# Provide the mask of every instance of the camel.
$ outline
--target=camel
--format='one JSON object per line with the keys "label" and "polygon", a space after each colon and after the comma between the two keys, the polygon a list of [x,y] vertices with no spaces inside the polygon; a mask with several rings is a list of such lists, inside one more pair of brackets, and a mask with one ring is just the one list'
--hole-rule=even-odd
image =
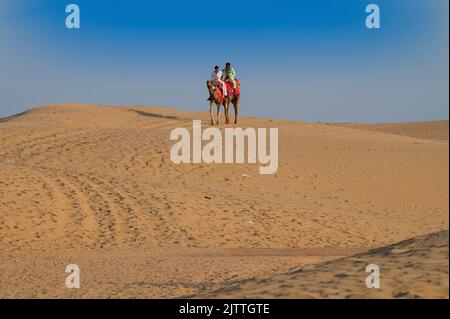
{"label": "camel", "polygon": [[223,103],[225,108],[224,100],[217,93],[211,80],[207,80],[207,85],[210,96],[208,100],[210,101],[210,113],[211,125],[214,125],[214,118],[213,109],[214,103],[217,107],[217,120],[216,124],[218,125],[219,124],[220,114],[220,108],[222,103]]}
{"label": "camel", "polygon": [[233,104],[235,115],[234,124],[237,124],[238,111],[240,100],[240,96],[235,94],[227,96],[222,99],[216,92],[213,84],[211,80],[207,80],[207,85],[210,96],[208,100],[210,101],[210,111],[211,125],[214,125],[214,120],[213,109],[214,103],[217,107],[217,119],[216,124],[219,125],[220,113],[220,108],[222,103],[225,111],[225,120],[226,118],[225,124],[230,124],[229,117],[229,110],[230,104]]}

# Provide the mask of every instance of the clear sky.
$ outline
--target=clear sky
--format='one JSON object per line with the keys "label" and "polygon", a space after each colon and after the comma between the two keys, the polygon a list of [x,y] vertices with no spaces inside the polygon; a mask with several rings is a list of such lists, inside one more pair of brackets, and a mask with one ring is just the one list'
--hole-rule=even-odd
{"label": "clear sky", "polygon": [[[348,122],[390,122],[441,119],[448,119],[449,83],[448,0],[312,0],[206,1],[150,0],[144,1],[68,0],[0,0],[0,117],[11,115],[42,104],[74,102],[115,105],[158,105],[196,111],[208,110],[205,82],[214,67],[231,61],[242,84],[241,114],[249,116],[270,117],[311,121]],[[381,30],[370,30],[365,27],[365,7],[372,2],[381,7]],[[65,6],[71,3],[79,5],[81,12],[81,29],[71,31],[65,27]]]}

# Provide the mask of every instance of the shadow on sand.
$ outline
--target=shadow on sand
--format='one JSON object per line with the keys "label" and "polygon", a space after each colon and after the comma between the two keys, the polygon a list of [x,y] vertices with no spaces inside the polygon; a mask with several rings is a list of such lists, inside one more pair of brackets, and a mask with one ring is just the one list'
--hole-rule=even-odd
{"label": "shadow on sand", "polygon": [[15,118],[17,118],[26,114],[27,113],[29,112],[27,111],[22,112],[17,114],[2,118],[0,118],[0,123],[6,122]]}
{"label": "shadow on sand", "polygon": [[169,115],[165,115],[148,112],[146,112],[138,110],[130,110],[142,116],[157,118],[171,119],[180,120],[182,120],[176,116]]}

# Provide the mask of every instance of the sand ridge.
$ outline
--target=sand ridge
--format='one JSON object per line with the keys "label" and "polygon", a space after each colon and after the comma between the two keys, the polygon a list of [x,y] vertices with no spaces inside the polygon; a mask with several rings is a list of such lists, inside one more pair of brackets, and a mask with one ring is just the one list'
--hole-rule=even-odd
{"label": "sand ridge", "polygon": [[[408,298],[448,298],[449,289],[448,285],[449,253],[448,238],[449,234],[448,230],[410,239],[353,256],[301,268],[289,273],[266,278],[251,279],[237,283],[231,284],[214,292],[207,292],[189,297],[200,298],[204,297],[217,298],[249,298],[253,299],[282,297],[287,298]],[[365,279],[368,274],[364,271],[366,266],[375,263],[380,269],[380,288],[374,289],[368,289],[365,285]]]}
{"label": "sand ridge", "polygon": [[[438,141],[334,125],[242,117],[239,127],[279,127],[279,170],[272,176],[259,175],[256,165],[199,164],[175,165],[170,160],[170,131],[176,127],[192,128],[192,119],[201,119],[206,128],[208,121],[208,113],[194,113],[159,107],[117,107],[67,104],[40,107],[0,121],[0,238],[2,265],[0,281],[5,288],[0,296],[62,297],[177,297],[217,289],[231,281],[284,273],[293,268],[350,255],[410,238],[448,229],[448,141]],[[80,262],[88,280],[77,293],[64,288],[64,264],[69,260]],[[209,260],[208,270],[202,275],[204,260]],[[111,277],[99,275],[106,266]],[[234,253],[223,256],[223,249],[231,249]],[[266,253],[255,253],[255,249],[267,249]],[[181,261],[176,254],[188,255]],[[305,257],[305,251],[313,252]]]}

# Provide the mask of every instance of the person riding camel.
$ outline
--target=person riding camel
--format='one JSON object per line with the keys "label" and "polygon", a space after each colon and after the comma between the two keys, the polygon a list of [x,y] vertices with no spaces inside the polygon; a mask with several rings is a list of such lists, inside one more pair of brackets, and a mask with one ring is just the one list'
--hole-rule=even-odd
{"label": "person riding camel", "polygon": [[236,89],[236,80],[235,82],[236,74],[235,69],[232,67],[230,63],[226,63],[224,71],[223,70],[225,80],[230,80],[232,84],[234,89]]}
{"label": "person riding camel", "polygon": [[214,85],[221,85],[223,94],[224,97],[228,95],[227,92],[226,84],[223,80],[222,77],[222,71],[221,71],[219,66],[215,66],[214,70],[211,76],[211,80]]}

